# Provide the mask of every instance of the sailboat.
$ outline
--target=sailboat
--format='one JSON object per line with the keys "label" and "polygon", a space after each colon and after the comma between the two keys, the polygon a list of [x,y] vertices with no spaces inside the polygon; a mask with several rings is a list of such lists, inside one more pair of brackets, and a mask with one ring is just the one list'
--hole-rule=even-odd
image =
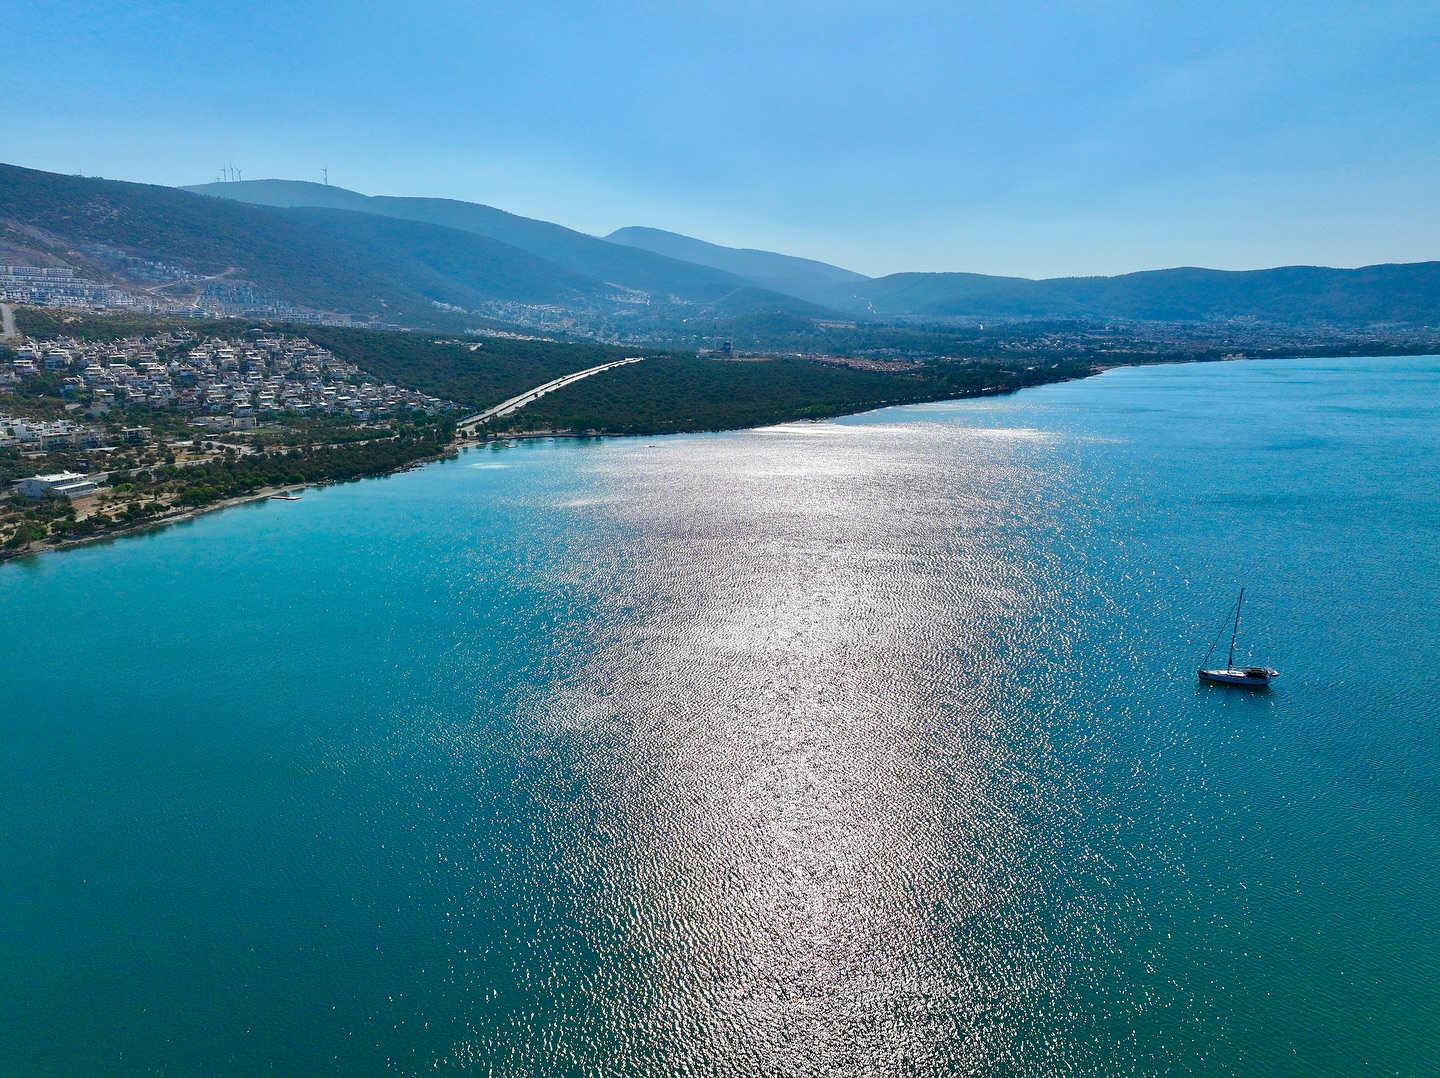
{"label": "sailboat", "polygon": [[1266,686],[1275,678],[1279,676],[1279,672],[1269,667],[1257,666],[1236,667],[1234,659],[1236,641],[1245,591],[1242,587],[1235,607],[1228,660],[1225,668],[1209,668],[1211,657],[1223,634],[1223,623],[1201,668],[1197,670],[1199,678],[1206,681],[1245,686],[1258,687]]}

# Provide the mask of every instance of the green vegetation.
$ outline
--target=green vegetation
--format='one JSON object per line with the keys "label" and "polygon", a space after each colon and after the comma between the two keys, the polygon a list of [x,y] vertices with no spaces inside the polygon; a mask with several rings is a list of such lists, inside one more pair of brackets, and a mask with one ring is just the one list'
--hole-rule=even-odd
{"label": "green vegetation", "polygon": [[[32,501],[18,494],[9,494],[0,505],[0,552],[16,550],[29,544],[42,541],[53,535],[58,542],[61,536],[76,534],[76,507],[67,497],[55,495]],[[0,470],[6,470],[5,451],[0,451]]]}
{"label": "green vegetation", "polygon": [[242,455],[229,451],[216,461],[187,467],[165,466],[139,471],[131,481],[142,485],[157,497],[166,497],[176,505],[201,506],[217,500],[245,496],[261,488],[347,480],[389,473],[417,461],[440,455],[448,444],[451,430],[448,424],[439,424],[353,445],[295,448]]}
{"label": "green vegetation", "polygon": [[983,364],[937,364],[916,370],[872,371],[796,359],[749,362],[720,361],[691,357],[663,356],[596,375],[543,398],[497,425],[501,431],[556,430],[641,434],[729,429],[852,413],[886,405],[947,399],[1084,376],[1091,369],[1085,364],[1062,364],[1030,369]]}
{"label": "green vegetation", "polygon": [[17,387],[0,397],[0,412],[17,417],[47,421],[74,417],[67,409],[57,377],[50,371],[40,375],[27,378]]}
{"label": "green vegetation", "polygon": [[479,340],[420,334],[323,327],[296,326],[287,328],[385,380],[480,410],[559,376],[634,355],[659,354],[651,350],[616,347],[585,342],[565,343],[488,338]]}
{"label": "green vegetation", "polygon": [[16,305],[14,311],[17,330],[23,335],[43,341],[63,336],[89,342],[116,341],[130,336],[153,335],[172,330],[180,330],[202,336],[236,336],[253,331],[273,331],[275,327],[269,322],[232,319],[198,319],[123,311],[98,312]]}
{"label": "green vegetation", "polygon": [[[888,404],[938,400],[1081,376],[1090,371],[1091,357],[1058,356],[1041,365],[1029,356],[1011,360],[997,355],[998,348],[983,348],[990,355],[982,362],[946,360],[892,370],[864,370],[790,357],[758,362],[718,361],[682,354],[581,343],[563,344],[488,338],[478,343],[429,335],[321,327],[287,327],[362,368],[388,380],[479,409],[564,374],[634,355],[650,355],[647,361],[603,373],[550,394],[495,426],[496,431],[565,430],[634,434],[725,429],[849,413]],[[939,353],[944,340],[954,349],[957,338],[916,332],[910,338]]]}

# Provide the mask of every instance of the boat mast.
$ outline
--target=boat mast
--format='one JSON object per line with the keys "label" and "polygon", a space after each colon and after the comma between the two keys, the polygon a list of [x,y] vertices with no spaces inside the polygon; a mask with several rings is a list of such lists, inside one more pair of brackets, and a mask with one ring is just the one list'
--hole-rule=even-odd
{"label": "boat mast", "polygon": [[1228,662],[1227,669],[1234,669],[1234,650],[1240,617],[1241,609],[1243,603],[1244,589],[1242,586],[1237,602]]}

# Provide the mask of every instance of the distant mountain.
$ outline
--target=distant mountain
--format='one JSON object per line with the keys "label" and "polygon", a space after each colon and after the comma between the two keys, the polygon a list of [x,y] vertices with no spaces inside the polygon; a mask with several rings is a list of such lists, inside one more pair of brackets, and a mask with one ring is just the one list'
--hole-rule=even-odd
{"label": "distant mountain", "polygon": [[761,287],[797,296],[821,304],[827,303],[836,285],[855,284],[869,280],[864,275],[819,261],[760,250],[731,248],[663,230],[640,226],[630,226],[614,231],[605,238],[610,242],[639,248],[685,261],[719,269],[748,279]]}
{"label": "distant mountain", "polygon": [[[223,199],[178,189],[54,174],[0,164],[0,250],[6,258],[69,263],[98,279],[124,278],[123,256],[168,264],[226,284],[244,284],[289,304],[400,324],[425,325],[446,317],[435,304],[473,310],[499,300],[608,316],[624,308],[632,322],[716,318],[715,331],[727,320],[778,315],[805,323],[834,317],[838,309],[878,319],[898,317],[1065,318],[1183,321],[1253,317],[1274,322],[1399,323],[1440,326],[1440,262],[1373,266],[1350,270],[1303,266],[1249,271],[1170,269],[1117,276],[1039,280],[960,273],[904,273],[871,280],[822,263],[759,251],[739,251],[648,229],[626,229],[616,234],[747,270],[742,274],[607,240],[476,204],[436,199],[375,198],[323,185],[283,181],[253,181],[208,185],[200,191],[224,193]],[[619,303],[620,288],[686,301],[679,314],[662,304]],[[184,290],[142,274],[133,288]]]}
{"label": "distant mountain", "polygon": [[704,304],[734,303],[736,290],[744,289],[752,304],[787,310],[795,305],[778,295],[756,294],[754,280],[712,267],[601,239],[551,223],[527,218],[481,204],[446,199],[381,196],[369,196],[341,188],[309,182],[273,179],[211,183],[182,189],[229,200],[279,207],[326,207],[440,225],[496,239],[529,252],[586,277],[663,297],[673,296]]}
{"label": "distant mountain", "polygon": [[877,316],[947,316],[1049,318],[1111,318],[1175,321],[1254,317],[1274,322],[1401,323],[1440,325],[1440,261],[1343,269],[1299,266],[1247,271],[1182,268],[1140,272],[1117,276],[1034,280],[963,273],[901,273],[831,290],[825,298],[833,306]]}
{"label": "distant mountain", "polygon": [[468,308],[492,299],[536,304],[584,303],[615,289],[509,244],[461,230],[334,209],[278,209],[204,197],[171,188],[59,175],[0,164],[0,237],[12,248],[31,249],[103,275],[92,249],[97,244],[133,257],[170,264],[232,283],[246,283],[296,305],[395,322],[427,322],[437,315],[432,301]]}

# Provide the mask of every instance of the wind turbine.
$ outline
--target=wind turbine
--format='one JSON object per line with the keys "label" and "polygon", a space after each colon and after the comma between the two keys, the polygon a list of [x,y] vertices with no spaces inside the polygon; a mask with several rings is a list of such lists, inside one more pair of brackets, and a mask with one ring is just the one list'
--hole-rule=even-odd
{"label": "wind turbine", "polygon": [[328,186],[328,167],[322,167],[323,184]]}

